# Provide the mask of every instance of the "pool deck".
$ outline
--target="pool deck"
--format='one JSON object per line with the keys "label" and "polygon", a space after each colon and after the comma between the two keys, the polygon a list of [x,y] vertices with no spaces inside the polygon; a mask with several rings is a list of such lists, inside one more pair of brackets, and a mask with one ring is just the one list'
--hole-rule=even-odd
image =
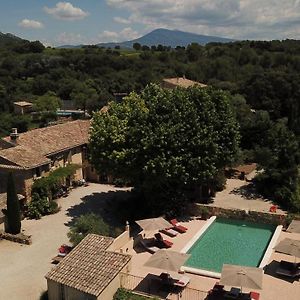
{"label": "pool deck", "polygon": [[[266,267],[263,282],[263,290],[256,292],[259,292],[261,296],[260,300],[272,300],[281,299],[298,300],[300,293],[300,284],[299,280],[291,281],[283,277],[279,278],[275,273],[276,268],[281,260],[284,260],[292,262],[294,261],[294,257],[272,251]],[[130,274],[139,277],[145,277],[150,274],[158,275],[164,271],[159,269],[146,267],[144,265],[147,260],[151,257],[151,254],[145,251],[138,251],[138,254],[133,248],[133,239],[122,248],[123,253],[128,253],[132,255],[132,264]],[[178,234],[176,237],[172,238],[163,235],[165,239],[167,239],[173,242],[172,250],[181,252],[188,243],[206,223],[206,221],[193,219],[195,220],[180,222],[189,229],[185,234]],[[191,278],[190,282],[188,286],[191,289],[195,289],[208,292],[219,279],[188,273],[185,275]],[[286,237],[294,239],[300,240],[300,234],[289,233],[285,232],[281,232],[278,238],[278,242]],[[184,298],[184,291],[182,299],[201,299],[199,298],[194,298],[190,296]],[[243,291],[248,292],[249,290],[243,287]]]}

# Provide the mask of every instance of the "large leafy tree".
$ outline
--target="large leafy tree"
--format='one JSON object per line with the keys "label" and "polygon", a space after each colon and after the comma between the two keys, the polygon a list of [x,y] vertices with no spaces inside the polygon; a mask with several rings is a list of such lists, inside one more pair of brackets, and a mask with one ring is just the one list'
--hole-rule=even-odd
{"label": "large leafy tree", "polygon": [[47,93],[37,98],[34,103],[34,107],[36,111],[44,113],[47,112],[54,112],[62,106],[61,100],[56,96],[56,94],[50,91],[47,92]]}
{"label": "large leafy tree", "polygon": [[274,124],[269,130],[264,142],[261,146],[256,149],[256,158],[263,170],[256,178],[257,185],[259,189],[264,195],[272,198],[280,203],[285,207],[291,210],[298,211],[300,210],[300,175],[299,170],[300,158],[299,143],[296,137],[286,126],[286,120],[280,120]]}
{"label": "large leafy tree", "polygon": [[6,219],[7,223],[6,230],[7,232],[12,234],[16,234],[20,233],[21,229],[21,218],[19,202],[15,186],[15,183],[14,178],[12,173],[8,173],[7,186],[7,202]]}
{"label": "large leafy tree", "polygon": [[237,125],[232,113],[227,94],[221,91],[210,88],[204,89],[194,87],[187,89],[165,90],[151,83],[140,95],[132,93],[121,103],[110,102],[108,111],[96,113],[93,118],[90,142],[91,160],[99,171],[106,171],[127,179],[136,187],[143,192],[147,204],[159,210],[163,208],[168,210],[187,196],[188,192],[202,185],[207,184],[217,175],[218,171],[233,161],[237,150],[239,138]]}

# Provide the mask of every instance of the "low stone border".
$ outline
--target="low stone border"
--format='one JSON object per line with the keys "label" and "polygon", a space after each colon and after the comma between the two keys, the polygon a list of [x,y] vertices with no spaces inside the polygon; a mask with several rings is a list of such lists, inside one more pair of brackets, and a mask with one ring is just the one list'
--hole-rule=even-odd
{"label": "low stone border", "polygon": [[287,216],[283,214],[271,213],[262,212],[247,210],[236,209],[224,208],[208,205],[196,203],[198,207],[204,207],[208,209],[210,215],[215,215],[218,217],[234,219],[239,219],[248,221],[253,222],[257,222],[276,225],[283,225],[284,228],[286,228],[288,224],[287,219],[286,221]]}
{"label": "low stone border", "polygon": [[22,233],[20,233],[15,235],[8,233],[3,232],[5,231],[0,231],[0,239],[5,239],[14,242],[18,243],[23,244],[29,245],[33,243],[32,242],[31,236],[26,235]]}

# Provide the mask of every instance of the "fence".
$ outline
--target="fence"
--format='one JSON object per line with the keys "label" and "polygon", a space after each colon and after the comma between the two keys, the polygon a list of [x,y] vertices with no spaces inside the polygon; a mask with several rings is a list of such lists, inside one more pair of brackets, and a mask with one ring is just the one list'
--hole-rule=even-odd
{"label": "fence", "polygon": [[163,286],[157,275],[149,274],[145,277],[141,277],[130,274],[125,273],[121,273],[120,278],[121,282],[120,283],[122,288],[124,288],[138,294],[141,294],[148,297],[157,297],[161,299],[174,300],[203,300],[207,298],[207,292],[195,289],[188,287],[178,289],[178,287]]}

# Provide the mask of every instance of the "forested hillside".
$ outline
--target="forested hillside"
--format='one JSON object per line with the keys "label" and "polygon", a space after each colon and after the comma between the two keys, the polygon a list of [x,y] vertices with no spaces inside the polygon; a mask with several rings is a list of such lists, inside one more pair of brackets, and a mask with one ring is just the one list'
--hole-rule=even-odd
{"label": "forested hillside", "polygon": [[291,40],[267,42],[259,41],[247,41],[222,44],[213,43],[203,46],[192,44],[186,48],[180,47],[173,49],[161,46],[143,47],[136,51],[127,51],[116,49],[102,49],[91,45],[81,49],[61,49],[45,48],[38,42],[29,42],[22,40],[18,42],[15,41],[0,47],[0,134],[6,134],[12,125],[26,129],[30,120],[20,120],[8,113],[12,111],[12,102],[22,99],[33,101],[44,95],[56,96],[64,100],[73,99],[78,107],[93,110],[97,109],[113,98],[113,93],[122,92],[139,91],[151,82],[158,82],[165,77],[184,76],[226,90],[232,95],[231,101],[240,125],[241,137],[241,160],[258,162],[266,170],[258,180],[262,193],[276,198],[280,202],[287,204],[291,208],[300,208],[300,190],[298,169],[299,161],[300,107],[300,41]]}

